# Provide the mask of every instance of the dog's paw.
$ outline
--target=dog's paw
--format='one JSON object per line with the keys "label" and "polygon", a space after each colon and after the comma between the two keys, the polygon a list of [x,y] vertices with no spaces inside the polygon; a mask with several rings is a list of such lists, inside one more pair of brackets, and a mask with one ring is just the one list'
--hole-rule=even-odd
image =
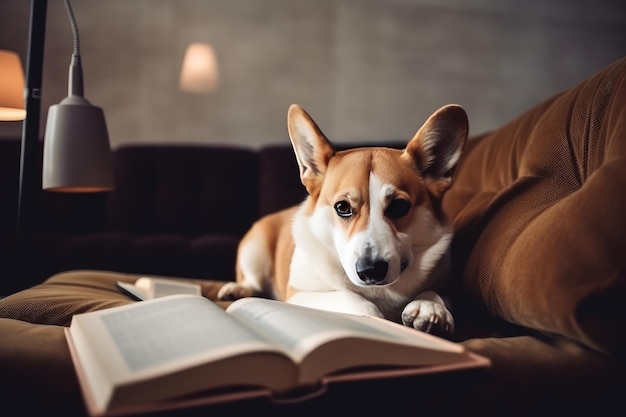
{"label": "dog's paw", "polygon": [[454,332],[454,320],[452,315],[443,304],[432,300],[418,299],[407,304],[402,313],[402,321],[404,325],[429,333],[444,336],[451,336]]}
{"label": "dog's paw", "polygon": [[228,282],[222,286],[219,290],[217,294],[217,299],[223,301],[233,301],[241,298],[250,297],[254,295],[254,291],[250,288],[241,284],[233,282]]}

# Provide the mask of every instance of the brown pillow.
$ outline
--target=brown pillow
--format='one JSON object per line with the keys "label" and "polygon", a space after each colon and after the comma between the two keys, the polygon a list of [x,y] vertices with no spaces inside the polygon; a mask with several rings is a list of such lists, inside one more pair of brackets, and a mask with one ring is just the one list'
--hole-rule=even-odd
{"label": "brown pillow", "polygon": [[457,231],[453,247],[454,264],[466,287],[481,300],[494,316],[538,331],[566,336],[604,353],[623,351],[626,338],[626,58],[622,58],[580,84],[542,103],[496,131],[470,141],[456,174],[455,184],[445,196],[444,209],[453,219]]}
{"label": "brown pillow", "polygon": [[[0,317],[40,324],[46,324],[64,326],[70,326],[72,315],[132,303],[131,299],[120,291],[116,286],[117,281],[133,283],[142,275],[93,270],[73,270],[56,274],[40,284],[0,299]],[[169,277],[164,277],[199,283],[204,296],[213,300],[217,300],[217,292],[225,282]],[[229,302],[217,301],[217,304],[225,308]]]}

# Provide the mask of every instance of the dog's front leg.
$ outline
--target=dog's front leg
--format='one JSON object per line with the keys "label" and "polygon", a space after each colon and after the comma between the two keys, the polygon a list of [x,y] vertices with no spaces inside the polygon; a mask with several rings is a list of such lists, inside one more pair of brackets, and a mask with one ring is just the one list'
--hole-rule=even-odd
{"label": "dog's front leg", "polygon": [[322,292],[302,291],[293,295],[288,301],[290,303],[320,309],[337,312],[371,316],[383,318],[381,311],[370,301],[351,291],[326,291]]}
{"label": "dog's front leg", "polygon": [[454,332],[454,319],[444,300],[440,295],[433,291],[427,291],[420,294],[412,301],[406,305],[402,313],[402,320],[405,325],[429,333],[437,333],[441,332],[444,335],[452,335]]}

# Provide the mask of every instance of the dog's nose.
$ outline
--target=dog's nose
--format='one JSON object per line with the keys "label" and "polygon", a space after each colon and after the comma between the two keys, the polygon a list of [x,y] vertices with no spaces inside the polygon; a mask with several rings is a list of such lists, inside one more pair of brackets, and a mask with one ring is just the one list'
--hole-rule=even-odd
{"label": "dog's nose", "polygon": [[357,263],[356,267],[356,271],[360,279],[366,284],[377,284],[384,280],[387,274],[388,268],[388,262],[381,260],[374,261],[361,259]]}

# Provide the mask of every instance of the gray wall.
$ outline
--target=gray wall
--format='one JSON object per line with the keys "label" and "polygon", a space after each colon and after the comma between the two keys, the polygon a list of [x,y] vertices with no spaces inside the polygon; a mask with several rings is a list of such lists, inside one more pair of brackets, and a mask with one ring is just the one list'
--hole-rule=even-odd
{"label": "gray wall", "polygon": [[[460,103],[468,111],[472,135],[493,129],[538,102],[573,85],[626,54],[626,2],[601,0],[180,0],[72,0],[81,39],[86,98],[105,110],[112,147],[134,142],[204,142],[256,146],[286,142],[286,112],[290,103],[302,104],[331,139],[339,142],[408,138],[436,108],[447,103]],[[42,133],[48,108],[65,97],[72,39],[62,0],[49,0],[42,102]],[[194,41],[209,42],[216,48],[222,81],[218,92],[207,95],[191,95],[178,90],[177,82],[185,46]],[[30,2],[25,0],[1,0],[0,5],[0,48],[19,51],[26,66]],[[1,122],[0,136],[21,135],[21,122]]]}

